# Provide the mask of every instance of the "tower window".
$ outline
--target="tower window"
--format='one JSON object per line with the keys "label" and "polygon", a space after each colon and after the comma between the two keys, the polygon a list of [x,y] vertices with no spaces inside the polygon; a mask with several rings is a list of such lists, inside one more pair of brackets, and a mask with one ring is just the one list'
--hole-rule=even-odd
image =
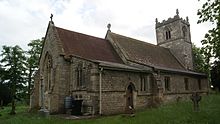
{"label": "tower window", "polygon": [[166,31],[166,40],[168,40],[168,31]]}
{"label": "tower window", "polygon": [[183,33],[183,37],[186,37],[187,33],[187,30],[185,26],[182,28]]}
{"label": "tower window", "polygon": [[166,41],[167,40],[171,39],[171,31],[167,29],[165,33],[166,37]]}

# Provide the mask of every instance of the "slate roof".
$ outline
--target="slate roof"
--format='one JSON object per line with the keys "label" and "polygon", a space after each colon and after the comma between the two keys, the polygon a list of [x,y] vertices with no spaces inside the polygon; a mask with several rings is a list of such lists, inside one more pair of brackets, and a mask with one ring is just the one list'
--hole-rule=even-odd
{"label": "slate roof", "polygon": [[147,65],[154,67],[163,68],[168,68],[172,69],[185,70],[184,68],[172,54],[169,49],[158,46],[134,39],[124,36],[110,32],[109,33],[110,36],[116,44],[122,49],[123,54],[128,57],[127,59],[134,62]]}
{"label": "slate roof", "polygon": [[152,71],[151,68],[142,68],[130,65],[121,64],[119,63],[115,63],[103,61],[96,61],[94,62],[98,62],[100,66],[105,67],[103,68],[108,69],[112,70],[110,69],[117,70],[131,71],[140,72],[151,72]]}
{"label": "slate roof", "polygon": [[[109,41],[105,39],[99,38],[76,32],[64,29],[57,27],[55,27],[59,36],[65,55],[73,55],[88,59],[95,60],[110,62],[117,63],[123,63],[119,56],[114,49]],[[125,54],[130,61],[150,66],[157,68],[165,68],[170,69],[185,70],[184,68],[172,54],[169,50],[170,49],[165,48],[155,45],[124,36],[112,32],[108,32],[108,34],[113,40],[122,50],[123,54]]]}
{"label": "slate roof", "polygon": [[123,63],[122,61],[111,45],[107,40],[99,38],[92,36],[87,35],[80,33],[76,33],[78,32],[71,31],[57,27],[56,28],[57,31],[63,47],[65,55],[74,55],[79,56],[83,58],[94,60],[106,61],[110,62],[119,63]]}

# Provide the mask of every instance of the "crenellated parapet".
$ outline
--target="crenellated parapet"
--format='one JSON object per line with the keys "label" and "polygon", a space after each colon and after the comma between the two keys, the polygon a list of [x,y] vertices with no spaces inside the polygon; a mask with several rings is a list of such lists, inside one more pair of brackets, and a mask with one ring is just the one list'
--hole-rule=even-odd
{"label": "crenellated parapet", "polygon": [[190,26],[188,17],[185,18],[187,19],[184,19],[179,16],[179,12],[177,8],[176,13],[176,14],[173,18],[169,18],[166,20],[161,21],[163,22],[159,22],[157,18],[156,20],[156,24],[155,26],[156,30],[157,44],[162,47],[168,48],[177,59],[183,66],[185,69],[189,70],[193,70],[192,50],[191,36],[190,31]]}
{"label": "crenellated parapet", "polygon": [[175,17],[169,18],[166,20],[161,21],[160,23],[156,17],[155,23],[156,21],[156,28],[166,25],[170,23],[172,23],[176,21],[180,21],[185,24],[189,26],[190,24],[189,25],[189,20],[187,16],[186,19],[180,18],[178,8],[176,11],[176,15],[173,16]]}

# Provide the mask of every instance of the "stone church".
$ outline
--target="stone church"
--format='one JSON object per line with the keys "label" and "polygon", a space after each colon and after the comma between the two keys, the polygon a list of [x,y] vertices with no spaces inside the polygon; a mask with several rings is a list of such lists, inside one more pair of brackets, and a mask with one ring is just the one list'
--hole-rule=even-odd
{"label": "stone church", "polygon": [[161,22],[156,19],[155,27],[156,31],[157,45],[155,45],[132,38],[115,33],[110,30],[111,25],[109,24],[105,38],[99,38],[61,28],[55,26],[52,20],[49,22],[40,58],[40,62],[39,69],[35,76],[34,90],[31,99],[31,108],[39,108],[43,106],[48,110],[50,114],[61,113],[65,113],[64,104],[64,99],[69,96],[73,97],[76,100],[82,100],[81,112],[89,114],[103,114],[105,115],[121,113],[125,113],[131,109],[135,110],[149,107],[171,102],[188,99],[193,92],[198,92],[202,94],[208,93],[208,83],[207,76],[202,73],[195,72],[193,66],[192,45],[190,33],[190,26],[188,18],[184,19],[180,18],[178,10],[175,16]]}

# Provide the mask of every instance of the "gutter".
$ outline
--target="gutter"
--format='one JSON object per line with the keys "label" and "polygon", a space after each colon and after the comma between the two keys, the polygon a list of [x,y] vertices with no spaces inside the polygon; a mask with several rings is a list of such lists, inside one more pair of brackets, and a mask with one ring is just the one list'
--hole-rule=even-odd
{"label": "gutter", "polygon": [[102,73],[103,69],[101,66],[99,73],[99,114],[102,115]]}
{"label": "gutter", "polygon": [[207,75],[203,73],[195,72],[187,70],[174,69],[170,68],[165,68],[157,66],[149,65],[148,65],[134,61],[130,60],[128,61],[139,64],[145,66],[152,68],[154,69],[152,70],[160,70],[161,72],[165,72],[172,73],[170,72],[177,73],[178,73],[190,75],[194,75],[198,76],[207,77]]}

